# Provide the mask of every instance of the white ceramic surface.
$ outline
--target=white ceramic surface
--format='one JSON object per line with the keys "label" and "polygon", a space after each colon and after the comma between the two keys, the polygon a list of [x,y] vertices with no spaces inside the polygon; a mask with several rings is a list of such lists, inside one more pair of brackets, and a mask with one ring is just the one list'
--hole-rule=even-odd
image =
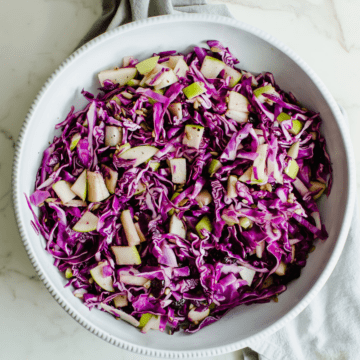
{"label": "white ceramic surface", "polygon": [[[297,55],[271,36],[250,26],[231,19],[205,15],[188,15],[179,17],[163,17],[130,24],[101,36],[86,45],[64,62],[44,86],[31,108],[20,135],[14,163],[14,202],[19,227],[28,254],[39,276],[54,297],[68,313],[89,330],[109,342],[129,350],[158,357],[184,357],[209,356],[233,351],[269,335],[280,328],[303,310],[324,284],[333,269],[340,254],[348,233],[355,196],[355,173],[348,131],[334,100],[323,84],[313,72]],[[281,295],[281,304],[272,303],[236,308],[220,321],[191,336],[180,333],[172,336],[156,332],[144,336],[129,325],[115,320],[109,315],[96,311],[90,311],[64,287],[65,281],[52,264],[52,258],[44,252],[44,240],[35,235],[30,225],[31,215],[26,206],[23,193],[31,194],[33,187],[33,180],[41,159],[41,155],[48,141],[52,140],[54,125],[65,116],[72,104],[78,109],[85,103],[80,94],[82,87],[93,92],[96,88],[96,72],[119,64],[124,55],[134,55],[142,60],[153,52],[171,49],[185,51],[196,45],[202,44],[209,39],[218,39],[231,49],[241,62],[239,66],[250,71],[272,71],[277,82],[284,90],[292,90],[305,106],[320,112],[324,121],[322,129],[327,141],[334,168],[334,183],[332,193],[321,205],[322,216],[329,233],[329,239],[318,246],[316,251],[310,256],[308,264],[297,281],[290,284],[287,292]]]}

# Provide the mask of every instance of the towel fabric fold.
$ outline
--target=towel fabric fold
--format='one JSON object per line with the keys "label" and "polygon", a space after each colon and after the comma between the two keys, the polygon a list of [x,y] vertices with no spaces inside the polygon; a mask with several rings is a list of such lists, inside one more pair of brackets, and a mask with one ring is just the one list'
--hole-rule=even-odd
{"label": "towel fabric fold", "polygon": [[[249,348],[243,349],[244,360],[308,360],[312,359],[327,360],[335,360],[356,359],[360,358],[360,323],[360,282],[359,278],[360,270],[360,262],[357,254],[360,254],[360,244],[357,240],[360,230],[358,222],[358,212],[355,211],[350,232],[340,260],[326,285],[308,307],[297,317],[282,329],[265,340]],[[206,0],[103,0],[103,11],[101,16],[82,40],[79,47],[88,41],[104,32],[133,21],[139,20],[154,16],[184,13],[207,13],[232,17],[226,5],[209,5]],[[240,360],[242,355],[238,354]],[[345,112],[341,109],[345,117]]]}

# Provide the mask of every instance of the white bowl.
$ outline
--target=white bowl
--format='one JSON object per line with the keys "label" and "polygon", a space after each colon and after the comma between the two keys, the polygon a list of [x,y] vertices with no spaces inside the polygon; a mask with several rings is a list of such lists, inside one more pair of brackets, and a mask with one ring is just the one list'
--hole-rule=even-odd
{"label": "white bowl", "polygon": [[[14,206],[20,233],[29,257],[39,276],[52,295],[65,310],[84,327],[105,340],[122,348],[139,353],[160,357],[180,358],[216,355],[236,350],[261,340],[278,330],[302,311],[316,295],[329,277],[340,255],[348,234],[355,197],[355,168],[348,129],[336,103],[324,85],[316,75],[293,51],[271,36],[251,26],[229,18],[205,15],[190,15],[157,17],[123,26],[96,38],[71,55],[48,80],[33,103],[20,134],[15,156],[13,175]],[[144,335],[127,323],[115,320],[111,315],[95,310],[89,311],[80,300],[73,296],[70,288],[64,288],[66,281],[53,264],[53,258],[44,251],[45,240],[35,234],[30,224],[32,217],[24,199],[24,193],[31,194],[34,188],[35,175],[40,164],[43,151],[54,136],[54,125],[64,118],[73,103],[77,110],[86,104],[80,92],[83,88],[95,93],[98,85],[96,74],[100,71],[120,64],[123,56],[130,55],[143,59],[156,52],[172,49],[188,52],[195,45],[205,45],[205,40],[218,39],[240,59],[241,68],[254,72],[271,71],[281,88],[287,91],[291,90],[306,107],[320,112],[323,122],[322,131],[327,141],[327,147],[333,163],[334,181],[330,197],[323,199],[320,205],[322,218],[326,225],[330,237],[325,242],[318,245],[316,251],[310,255],[308,262],[299,279],[289,284],[287,291],[280,296],[278,303],[259,304],[237,307],[221,320],[192,335],[178,333],[172,336],[154,331]]]}

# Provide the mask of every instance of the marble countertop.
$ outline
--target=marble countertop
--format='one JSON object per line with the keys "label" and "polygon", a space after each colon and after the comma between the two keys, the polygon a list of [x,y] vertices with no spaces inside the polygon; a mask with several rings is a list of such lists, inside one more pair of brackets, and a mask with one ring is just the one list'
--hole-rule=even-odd
{"label": "marble countertop", "polygon": [[[101,1],[91,0],[15,0],[9,1],[1,0],[0,25],[0,56],[1,60],[0,77],[0,106],[2,110],[0,117],[0,229],[0,285],[1,289],[0,304],[0,346],[3,359],[85,359],[90,360],[104,357],[122,359],[139,359],[144,358],[116,348],[96,337],[75,322],[54,300],[37,277],[22,245],[13,214],[11,194],[11,171],[15,143],[24,119],[33,100],[46,80],[75,47],[101,13]],[[321,78],[335,98],[348,112],[357,170],[360,171],[360,144],[357,133],[360,128],[360,103],[357,98],[360,74],[357,70],[360,59],[360,2],[353,0],[246,0],[222,0],[209,3],[226,3],[235,17],[262,29],[284,42],[303,58]],[[213,357],[218,360],[242,359],[241,351],[223,356]]]}

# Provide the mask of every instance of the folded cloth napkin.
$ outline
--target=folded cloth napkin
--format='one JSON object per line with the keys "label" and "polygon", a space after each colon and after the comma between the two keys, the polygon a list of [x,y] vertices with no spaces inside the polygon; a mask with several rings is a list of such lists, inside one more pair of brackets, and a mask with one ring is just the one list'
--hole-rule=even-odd
{"label": "folded cloth napkin", "polygon": [[[360,252],[360,242],[356,242],[360,229],[357,210],[355,211],[350,232],[341,257],[333,273],[327,283],[310,305],[297,317],[282,329],[265,340],[249,348],[243,349],[243,354],[239,352],[222,356],[222,359],[232,359],[259,360],[337,360],[360,359],[360,305],[360,262],[357,257]],[[102,15],[82,40],[79,46],[106,31],[127,23],[153,16],[176,14],[183,12],[209,13],[232,17],[226,5],[208,5],[205,0],[103,0],[103,11]],[[129,357],[139,360],[147,358],[132,353]],[[347,113],[341,108],[345,118]]]}

